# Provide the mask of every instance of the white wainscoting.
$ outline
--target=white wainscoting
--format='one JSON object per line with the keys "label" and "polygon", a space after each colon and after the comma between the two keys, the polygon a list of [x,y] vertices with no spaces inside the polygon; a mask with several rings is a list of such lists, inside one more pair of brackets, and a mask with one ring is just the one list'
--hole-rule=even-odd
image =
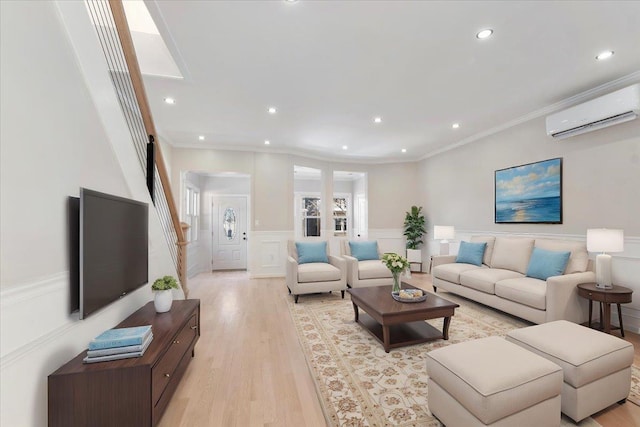
{"label": "white wainscoting", "polygon": [[[624,244],[624,252],[611,254],[612,258],[612,268],[613,282],[631,289],[634,291],[631,303],[621,305],[624,329],[640,334],[640,237],[626,236]],[[585,242],[586,235],[559,234],[543,233],[538,234],[528,233],[509,233],[469,230],[456,230],[456,238],[450,241],[450,254],[456,254],[461,240],[468,241],[471,236],[482,234],[498,236],[513,236],[532,237],[580,241]],[[429,262],[431,255],[439,255],[439,242],[428,237],[423,253],[424,262]],[[618,325],[618,316],[615,304],[612,308],[612,324]],[[595,261],[596,254],[590,253],[590,258]],[[594,312],[597,313],[597,308],[594,303]]]}
{"label": "white wainscoting", "polygon": [[62,272],[30,282],[7,286],[0,291],[1,308],[0,313],[1,354],[0,361],[1,393],[3,397],[0,426],[42,426],[47,424],[47,376],[86,348],[89,341],[105,329],[113,326],[153,298],[149,286],[144,286],[79,322],[77,313],[70,314],[69,291],[69,272]]}
{"label": "white wainscoting", "polygon": [[251,231],[249,234],[249,271],[251,279],[252,278],[284,277],[286,273],[287,241],[294,238],[294,231]]}
{"label": "white wainscoting", "polygon": [[[285,277],[286,272],[287,240],[294,239],[294,231],[251,231],[250,235],[249,248],[249,270],[251,278]],[[369,229],[368,240],[377,240],[381,252],[396,252],[405,255],[405,240],[402,229]],[[340,255],[340,241],[345,239],[341,237],[332,237],[328,239],[331,254]],[[307,240],[326,240],[322,238],[311,238]],[[328,234],[331,230],[323,230],[323,234]]]}

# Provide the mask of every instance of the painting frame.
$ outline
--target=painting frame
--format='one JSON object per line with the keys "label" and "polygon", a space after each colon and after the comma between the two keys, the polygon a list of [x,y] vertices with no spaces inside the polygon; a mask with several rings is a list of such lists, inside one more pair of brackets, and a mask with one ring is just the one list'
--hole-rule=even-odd
{"label": "painting frame", "polygon": [[563,224],[563,178],[563,158],[553,158],[497,170],[494,173],[494,223],[499,224]]}

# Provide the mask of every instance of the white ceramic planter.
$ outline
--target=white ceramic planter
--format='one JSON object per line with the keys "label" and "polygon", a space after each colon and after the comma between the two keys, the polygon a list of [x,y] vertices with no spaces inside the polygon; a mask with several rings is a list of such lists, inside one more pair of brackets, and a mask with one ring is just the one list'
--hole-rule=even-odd
{"label": "white ceramic planter", "polygon": [[410,262],[422,262],[421,254],[421,250],[407,249],[407,260]]}
{"label": "white ceramic planter", "polygon": [[[422,263],[422,261],[421,250],[407,249],[407,260],[411,263]],[[416,269],[411,271],[419,271],[419,267],[416,265],[411,264],[411,269]]]}
{"label": "white ceramic planter", "polygon": [[155,294],[154,299],[154,303],[155,309],[157,313],[161,313],[168,312],[171,308],[173,300],[173,295],[171,289],[167,290],[159,291],[154,291]]}

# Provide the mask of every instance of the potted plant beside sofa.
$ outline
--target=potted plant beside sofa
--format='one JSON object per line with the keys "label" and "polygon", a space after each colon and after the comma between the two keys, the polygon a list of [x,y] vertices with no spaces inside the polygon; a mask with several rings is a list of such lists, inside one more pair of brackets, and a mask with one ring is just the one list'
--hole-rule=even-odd
{"label": "potted plant beside sofa", "polygon": [[410,212],[406,212],[404,223],[404,236],[406,237],[407,259],[410,263],[418,263],[422,266],[422,259],[421,250],[417,248],[423,244],[422,236],[426,233],[426,220],[422,213],[422,207],[412,206]]}

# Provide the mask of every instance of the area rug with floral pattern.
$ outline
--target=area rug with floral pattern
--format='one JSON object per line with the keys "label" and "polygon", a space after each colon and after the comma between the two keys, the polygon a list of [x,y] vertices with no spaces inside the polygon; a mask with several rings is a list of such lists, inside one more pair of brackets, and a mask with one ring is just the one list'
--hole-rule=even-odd
{"label": "area rug with floral pattern", "polygon": [[[491,336],[503,336],[511,330],[531,325],[526,322],[449,293],[441,295],[460,304],[451,322],[448,341],[439,340],[423,344],[394,349],[386,353],[379,342],[354,321],[353,307],[347,293],[344,300],[336,293],[304,296],[297,305],[289,301],[290,312],[318,392],[327,423],[332,426],[426,426],[442,426],[429,410],[427,388],[426,353],[437,348],[465,341]],[[640,402],[640,369],[633,367],[632,390],[628,400]],[[580,426],[599,426],[592,418],[581,421]],[[441,331],[443,319],[427,321]],[[576,425],[569,419],[563,416],[562,426]]]}

